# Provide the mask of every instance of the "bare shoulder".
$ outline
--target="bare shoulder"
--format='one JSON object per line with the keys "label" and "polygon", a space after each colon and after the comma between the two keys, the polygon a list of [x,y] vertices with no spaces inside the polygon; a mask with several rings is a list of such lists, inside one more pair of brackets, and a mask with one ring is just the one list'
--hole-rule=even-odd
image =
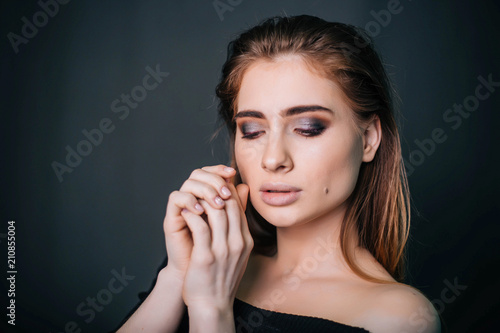
{"label": "bare shoulder", "polygon": [[360,318],[360,324],[371,332],[375,333],[382,332],[389,333],[394,332],[403,333],[439,333],[441,326],[439,316],[437,312],[429,300],[418,290],[410,286],[396,283],[374,286],[370,292],[364,309],[362,318]]}

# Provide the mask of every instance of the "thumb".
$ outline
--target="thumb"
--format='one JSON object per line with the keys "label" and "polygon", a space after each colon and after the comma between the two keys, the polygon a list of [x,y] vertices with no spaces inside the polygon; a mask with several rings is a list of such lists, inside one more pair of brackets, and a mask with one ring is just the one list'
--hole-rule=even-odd
{"label": "thumb", "polygon": [[246,209],[249,192],[249,188],[248,185],[242,183],[236,186],[236,190],[242,206],[243,211],[247,210]]}

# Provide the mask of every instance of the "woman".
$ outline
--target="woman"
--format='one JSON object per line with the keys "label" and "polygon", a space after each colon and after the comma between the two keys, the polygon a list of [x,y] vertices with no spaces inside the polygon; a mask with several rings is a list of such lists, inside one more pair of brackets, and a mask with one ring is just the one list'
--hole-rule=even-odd
{"label": "woman", "polygon": [[404,269],[404,247],[408,237],[409,217],[408,193],[397,128],[393,117],[390,88],[384,69],[368,38],[354,27],[309,16],[270,19],[244,33],[231,43],[217,92],[220,102],[219,111],[231,134],[233,154],[232,167],[218,165],[195,170],[181,188],[170,195],[164,225],[169,263],[159,273],[156,284],[148,297],[118,332],[173,332],[185,330],[188,323],[190,332],[436,332],[441,330],[438,315],[428,300],[412,287],[402,284]]}

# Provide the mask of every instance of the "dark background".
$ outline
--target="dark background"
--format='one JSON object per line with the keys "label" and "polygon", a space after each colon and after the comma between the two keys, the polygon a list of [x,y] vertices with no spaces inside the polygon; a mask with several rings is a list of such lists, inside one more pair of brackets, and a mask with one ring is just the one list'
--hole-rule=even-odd
{"label": "dark background", "polygon": [[[498,40],[500,4],[493,1],[448,1],[400,0],[400,13],[391,15],[390,22],[379,23],[374,16],[388,8],[388,1],[276,1],[220,0],[231,7],[219,16],[212,1],[114,1],[71,1],[66,4],[15,52],[7,34],[21,35],[25,16],[30,23],[42,7],[35,1],[3,1],[0,8],[2,189],[0,231],[2,332],[57,332],[72,331],[75,324],[83,332],[99,332],[113,329],[136,303],[138,292],[148,289],[165,254],[162,224],[168,194],[179,187],[194,168],[227,162],[226,143],[222,138],[210,143],[210,138],[217,126],[214,91],[225,56],[226,45],[236,34],[270,16],[308,14],[369,28],[401,97],[402,143],[408,169],[414,209],[409,256],[409,283],[420,289],[436,306],[450,332],[480,332],[500,323],[499,240],[498,149],[500,86],[459,124],[442,119],[448,109],[472,99],[481,76],[500,82],[500,49]],[[96,129],[103,118],[109,118],[114,126],[71,173],[64,173],[60,183],[51,165],[55,161],[65,164],[68,144],[73,150],[85,137],[81,131]],[[147,67],[157,67],[170,74],[123,120],[110,109],[113,101],[142,83]],[[16,220],[16,330],[6,324],[7,222]],[[77,305],[98,294],[108,302],[94,316],[77,314]],[[124,271],[134,278],[117,294],[106,292],[114,273]],[[428,141],[437,127],[443,130],[447,139],[432,149]],[[447,282],[468,286],[453,295],[447,289]],[[414,140],[427,143],[427,156]]]}

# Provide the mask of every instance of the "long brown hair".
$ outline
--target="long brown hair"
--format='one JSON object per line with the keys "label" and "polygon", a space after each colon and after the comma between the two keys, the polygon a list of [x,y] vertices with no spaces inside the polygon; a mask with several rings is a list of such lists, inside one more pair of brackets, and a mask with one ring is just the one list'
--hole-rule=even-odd
{"label": "long brown hair", "polygon": [[[369,37],[360,29],[347,24],[328,22],[316,17],[302,16],[271,18],[243,33],[229,44],[227,59],[223,67],[221,80],[216,89],[216,94],[220,100],[219,115],[227,126],[233,144],[236,129],[234,119],[236,101],[244,73],[257,60],[273,60],[282,55],[298,55],[311,67],[340,86],[359,125],[376,117],[380,119],[382,134],[381,142],[373,161],[362,164],[356,186],[349,199],[349,204],[341,226],[340,243],[345,260],[355,273],[369,281],[388,282],[370,276],[358,266],[349,250],[349,234],[355,232],[359,238],[359,245],[367,249],[398,282],[404,279],[405,246],[409,231],[409,194],[405,169],[403,164],[398,131],[393,112],[392,89],[383,65]],[[255,244],[254,251],[268,255],[276,252],[276,229],[261,217],[249,202],[247,216]],[[242,181],[236,176],[235,184]]]}

